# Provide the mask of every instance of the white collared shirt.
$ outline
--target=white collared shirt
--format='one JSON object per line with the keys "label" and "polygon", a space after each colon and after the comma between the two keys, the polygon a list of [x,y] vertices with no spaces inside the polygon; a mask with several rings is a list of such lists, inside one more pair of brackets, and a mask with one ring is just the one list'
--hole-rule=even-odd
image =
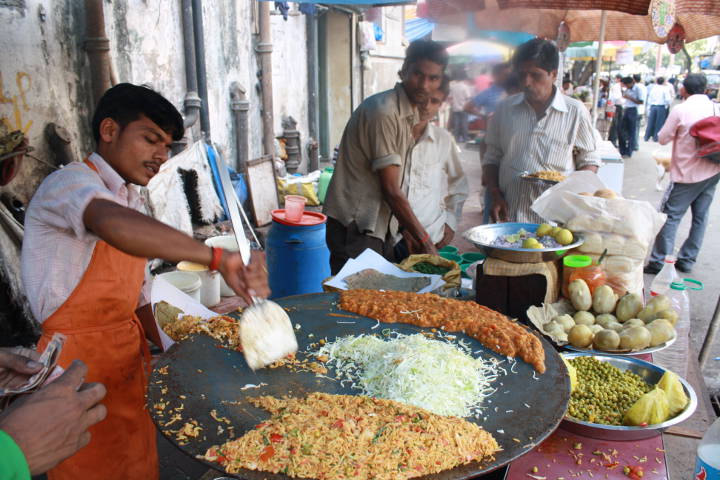
{"label": "white collared shirt", "polygon": [[445,223],[455,232],[461,217],[464,203],[469,193],[469,186],[460,159],[460,149],[447,131],[430,123],[423,134],[416,143],[411,153],[411,160],[406,184],[408,200],[418,220],[426,230],[434,244],[443,239]]}
{"label": "white collared shirt", "polygon": [[[595,135],[587,108],[578,100],[565,96],[555,88],[554,98],[542,117],[538,119],[535,111],[525,100],[524,93],[514,95],[501,102],[495,114],[490,120],[485,140],[488,148],[483,158],[483,165],[496,165],[499,169],[499,186],[508,205],[510,221],[539,223],[543,220],[530,209],[530,205],[546,189],[536,184],[521,179],[523,172],[532,173],[542,170],[558,171],[566,175],[575,170],[591,165],[600,166],[600,158],[595,154],[596,146]],[[578,151],[574,156],[573,149]]]}
{"label": "white collared shirt", "polygon": [[[134,188],[130,188],[118,173],[96,152],[88,157],[97,169],[97,173],[83,162],[74,162],[51,174],[43,181],[30,202],[25,217],[25,230],[21,260],[21,273],[26,295],[36,320],[42,323],[64,303],[79,283],[89,264],[98,238],[86,229],[83,219],[83,215],[89,203],[96,199],[105,199],[142,212],[144,202]],[[146,303],[148,296],[146,290],[139,297],[139,305]]]}
{"label": "white collared shirt", "polygon": [[659,105],[668,107],[671,104],[672,100],[671,92],[670,91],[665,84],[659,85],[654,83],[649,89],[646,102],[648,106]]}

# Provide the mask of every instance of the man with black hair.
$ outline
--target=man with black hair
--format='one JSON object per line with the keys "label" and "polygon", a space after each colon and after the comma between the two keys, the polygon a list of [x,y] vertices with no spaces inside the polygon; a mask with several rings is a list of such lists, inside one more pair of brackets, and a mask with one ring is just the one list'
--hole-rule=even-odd
{"label": "man with black hair", "polygon": [[408,243],[411,253],[436,253],[436,248],[429,234],[415,216],[403,189],[409,154],[415,142],[412,129],[419,121],[419,107],[424,107],[432,94],[441,84],[449,56],[442,45],[434,41],[418,40],[409,45],[400,74],[401,81],[392,89],[369,97],[354,111],[345,128],[340,145],[337,163],[325,200],[324,212],[328,217],[326,238],[331,254],[331,272],[336,274],[349,258],[354,258],[368,247],[394,261],[394,248],[396,234],[400,231]]}
{"label": "man with black hair", "polygon": [[589,113],[582,103],[564,95],[555,85],[559,62],[558,50],[551,42],[540,39],[533,39],[519,46],[514,54],[512,62],[524,92],[509,97],[502,101],[490,121],[485,140],[488,148],[483,157],[483,178],[492,198],[490,209],[491,217],[495,222],[510,221],[539,223],[542,219],[530,209],[530,205],[545,190],[537,184],[528,183],[521,178],[522,173],[546,170],[558,171],[566,174],[574,170],[587,170],[596,171],[601,162],[595,154],[595,139]]}
{"label": "man with black hair", "polygon": [[658,140],[658,134],[665,122],[672,99],[670,91],[666,86],[664,77],[661,76],[656,79],[655,84],[651,85],[647,98],[647,103],[649,108],[648,119],[644,139],[647,142],[651,137],[656,143]]}
{"label": "man with black hair", "polygon": [[147,258],[161,258],[171,262],[186,260],[218,270],[232,289],[250,303],[252,296],[265,297],[269,294],[263,256],[256,253],[247,268],[238,253],[209,247],[178,231],[141,213],[142,201],[132,185],[145,186],[167,160],[172,141],[181,139],[184,132],[182,117],[171,103],[150,88],[124,83],[110,88],[99,100],[92,122],[96,150],[82,162],[75,162],[47,177],[37,190],[27,210],[21,264],[23,281],[33,314],[41,324],[43,332],[37,347],[42,350],[54,333],[63,333],[67,338],[58,364],[67,369],[72,359],[81,359],[88,367],[87,380],[104,384],[108,392],[106,399],[107,419],[89,429],[92,436],[90,443],[77,454],[49,472],[50,480],[91,479],[157,479],[159,474],[155,430],[144,404],[150,360],[145,334],[159,343],[145,286]]}
{"label": "man with black hair", "polygon": [[619,150],[620,154],[625,158],[629,158],[636,149],[638,122],[638,106],[643,103],[642,94],[639,87],[635,82],[633,78],[629,76],[622,79],[623,90],[622,90],[624,102],[623,114],[620,127]]}
{"label": "man with black hair", "polygon": [[621,136],[621,130],[620,130],[622,118],[624,102],[622,88],[622,75],[617,74],[613,83],[609,90],[608,99],[615,107],[609,132],[608,139],[615,147],[618,147]]}
{"label": "man with black hair", "polygon": [[663,202],[662,211],[667,214],[666,222],[656,238],[645,272],[653,274],[659,272],[666,256],[673,254],[678,225],[689,208],[692,213],[692,221],[689,234],[677,255],[676,268],[683,273],[690,273],[699,253],[707,224],[709,211],[720,176],[720,164],[698,157],[696,139],[688,132],[696,122],[713,115],[720,115],[720,107],[709,99],[705,94],[707,83],[706,77],[702,74],[690,74],[685,78],[680,89],[680,94],[685,101],[673,108],[658,136],[661,146],[673,142],[672,160],[670,166],[671,184]]}

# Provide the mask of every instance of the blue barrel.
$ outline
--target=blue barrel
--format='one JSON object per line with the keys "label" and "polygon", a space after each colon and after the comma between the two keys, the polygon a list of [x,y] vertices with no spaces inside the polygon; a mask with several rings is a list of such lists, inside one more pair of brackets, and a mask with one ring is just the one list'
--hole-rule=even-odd
{"label": "blue barrel", "polygon": [[271,298],[276,298],[294,295],[322,292],[322,282],[330,276],[330,253],[326,245],[326,217],[320,213],[310,212],[304,212],[303,217],[299,222],[291,222],[284,219],[284,209],[272,211],[273,221],[268,234],[266,244],[266,251]]}

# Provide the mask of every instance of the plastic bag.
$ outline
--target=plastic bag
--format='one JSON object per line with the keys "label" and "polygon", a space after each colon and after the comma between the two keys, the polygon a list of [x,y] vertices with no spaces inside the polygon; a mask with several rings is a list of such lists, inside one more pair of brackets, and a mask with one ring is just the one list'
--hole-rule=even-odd
{"label": "plastic bag", "polygon": [[619,198],[609,199],[579,194],[585,192],[593,192],[606,188],[597,175],[588,171],[576,171],[569,176],[567,180],[547,190],[533,203],[531,209],[547,220],[565,224],[571,231],[608,233],[622,235],[636,240],[645,245],[650,245],[666,220],[666,215],[658,212],[649,202]]}
{"label": "plastic bag", "polygon": [[303,196],[306,200],[306,205],[317,206],[321,204],[317,192],[317,186],[320,172],[319,170],[304,176],[295,176],[289,175],[284,178],[278,178],[278,190],[283,202],[285,195],[296,195]]}
{"label": "plastic bag", "polygon": [[451,269],[442,276],[445,283],[442,289],[459,288],[461,283],[461,270],[459,266],[456,262],[435,255],[425,254],[415,254],[408,257],[397,266],[406,271],[416,273],[416,270],[413,269],[414,265],[424,262],[438,266],[445,267]]}

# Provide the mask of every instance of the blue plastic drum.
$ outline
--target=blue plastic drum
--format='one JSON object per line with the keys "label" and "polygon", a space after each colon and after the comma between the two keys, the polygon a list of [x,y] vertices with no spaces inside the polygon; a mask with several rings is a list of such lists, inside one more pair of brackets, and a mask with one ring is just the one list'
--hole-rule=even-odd
{"label": "blue plastic drum", "polygon": [[299,222],[286,221],[284,208],[272,212],[273,221],[269,231],[266,243],[266,252],[271,298],[278,298],[293,295],[322,292],[322,282],[330,276],[330,253],[325,242],[327,217],[320,213],[306,211]]}

